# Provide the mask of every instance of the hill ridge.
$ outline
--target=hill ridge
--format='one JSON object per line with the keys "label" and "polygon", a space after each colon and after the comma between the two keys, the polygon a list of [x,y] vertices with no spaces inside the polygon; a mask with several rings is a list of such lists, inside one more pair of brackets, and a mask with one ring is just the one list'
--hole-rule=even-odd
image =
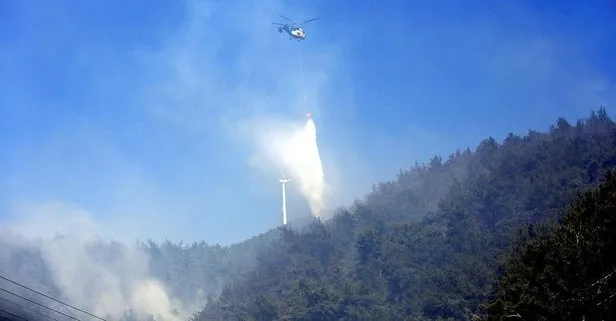
{"label": "hill ridge", "polygon": [[[402,319],[433,320],[444,319],[467,320],[479,311],[480,306],[493,297],[503,255],[513,242],[516,231],[526,225],[556,220],[579,192],[595,186],[616,163],[616,127],[603,107],[572,126],[562,117],[546,132],[530,131],[524,136],[510,134],[500,143],[491,137],[482,140],[475,150],[455,153],[445,162],[438,156],[433,157],[429,165],[415,167],[399,173],[397,180],[378,184],[370,195],[345,209],[340,209],[333,221],[312,223],[310,232],[300,234],[283,228],[283,237],[260,255],[255,269],[246,276],[244,281],[225,288],[219,301],[211,303],[192,320],[262,319],[381,320]],[[431,172],[430,178],[419,184],[413,179]],[[428,200],[418,195],[443,195]]]}

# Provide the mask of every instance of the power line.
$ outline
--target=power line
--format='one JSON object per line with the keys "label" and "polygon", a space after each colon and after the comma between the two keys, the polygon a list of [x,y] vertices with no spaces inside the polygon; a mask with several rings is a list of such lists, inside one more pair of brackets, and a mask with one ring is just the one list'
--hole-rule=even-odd
{"label": "power line", "polygon": [[0,287],[0,291],[2,291],[10,294],[20,298],[29,302],[33,303],[49,310],[60,314],[72,319],[76,321],[81,321],[81,320],[69,315],[62,312],[46,306],[45,305],[32,300],[19,295],[5,289],[1,288]]}
{"label": "power line", "polygon": [[6,317],[0,315],[0,319],[2,320],[9,321],[14,321]]}
{"label": "power line", "polygon": [[108,321],[98,316],[78,308],[74,306],[56,299],[52,297],[40,292],[14,281],[7,278],[1,275],[0,274],[0,278],[7,281],[26,289],[43,296],[56,302],[72,308],[76,310],[103,321]]}
{"label": "power line", "polygon": [[23,309],[25,309],[32,312],[53,320],[58,321],[60,321],[59,320],[47,315],[22,305],[12,301],[5,298],[0,297],[0,300],[4,300],[6,302],[10,303]]}
{"label": "power line", "polygon": [[28,321],[27,320],[27,319],[17,315],[9,312],[5,310],[1,309],[0,308],[0,312],[2,312],[12,316],[20,319]]}

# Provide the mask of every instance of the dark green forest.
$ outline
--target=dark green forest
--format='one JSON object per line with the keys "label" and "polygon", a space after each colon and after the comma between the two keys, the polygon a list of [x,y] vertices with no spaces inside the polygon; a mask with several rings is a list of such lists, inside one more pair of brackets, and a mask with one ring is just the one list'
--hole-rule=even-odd
{"label": "dark green forest", "polygon": [[[609,173],[616,163],[616,127],[603,108],[572,125],[562,117],[546,132],[531,131],[525,136],[509,134],[501,144],[491,137],[483,140],[475,150],[458,151],[445,160],[436,156],[428,163],[400,172],[396,180],[375,186],[373,192],[346,209],[339,209],[332,221],[314,221],[305,232],[281,227],[281,238],[259,251],[254,270],[224,289],[219,299],[209,303],[193,320],[458,320],[500,319],[518,315],[524,320],[559,320],[606,319],[610,312],[608,306],[615,305],[616,281],[610,274],[616,267],[614,259],[610,257],[614,241],[613,231],[616,181]],[[605,182],[597,191],[592,189]]]}
{"label": "dark green forest", "polygon": [[[348,206],[337,208],[332,219],[293,223],[228,247],[203,243],[189,244],[142,242],[138,246],[146,255],[149,276],[159,280],[173,299],[196,305],[190,321],[228,320],[609,320],[616,305],[616,259],[614,255],[616,216],[616,124],[601,108],[573,124],[562,117],[545,132],[531,130],[524,136],[509,134],[502,142],[490,137],[480,142],[475,149],[458,150],[447,157],[434,156],[429,162],[399,171],[395,180],[374,185],[372,191]],[[0,238],[0,272],[60,299],[69,299],[57,285],[39,244],[3,232]],[[126,244],[110,243],[87,248],[101,263],[111,265],[126,249]]]}

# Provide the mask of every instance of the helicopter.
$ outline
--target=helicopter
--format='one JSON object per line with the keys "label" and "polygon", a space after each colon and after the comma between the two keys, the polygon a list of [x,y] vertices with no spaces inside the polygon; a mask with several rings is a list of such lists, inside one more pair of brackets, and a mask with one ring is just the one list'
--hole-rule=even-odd
{"label": "helicopter", "polygon": [[294,38],[298,40],[298,41],[305,40],[307,35],[300,26],[306,23],[317,20],[321,18],[315,18],[299,22],[294,22],[290,19],[281,15],[278,15],[282,18],[291,22],[287,24],[274,22],[273,24],[278,25],[278,32],[281,33],[284,31],[289,34],[291,40]]}

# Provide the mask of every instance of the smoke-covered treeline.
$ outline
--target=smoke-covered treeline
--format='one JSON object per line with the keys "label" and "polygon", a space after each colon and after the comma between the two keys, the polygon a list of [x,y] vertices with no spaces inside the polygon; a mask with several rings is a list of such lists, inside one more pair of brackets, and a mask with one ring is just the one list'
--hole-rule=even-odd
{"label": "smoke-covered treeline", "polygon": [[[394,181],[376,184],[373,191],[350,206],[338,209],[332,220],[316,221],[301,228],[289,227],[272,231],[229,247],[201,243],[190,245],[148,242],[127,244],[61,237],[51,240],[25,239],[4,229],[0,235],[0,273],[45,293],[112,320],[181,320],[185,319],[202,320],[469,320],[493,314],[497,317],[514,311],[518,303],[502,287],[515,286],[522,295],[535,295],[537,302],[548,302],[544,295],[525,288],[524,282],[542,282],[528,279],[532,274],[518,274],[525,269],[542,270],[541,261],[524,261],[535,253],[531,243],[520,256],[512,255],[509,263],[505,261],[519,230],[531,224],[556,221],[579,192],[596,185],[616,163],[616,125],[601,108],[573,126],[562,118],[546,133],[531,131],[523,137],[510,134],[502,144],[491,138],[483,140],[475,150],[456,151],[445,160],[435,155],[427,165],[419,164],[400,172]],[[591,251],[602,271],[587,276],[588,280],[614,267],[602,261],[601,256]],[[3,288],[32,295],[1,282]],[[561,245],[557,236],[549,240],[552,247]],[[605,239],[593,240],[599,250]],[[61,311],[67,311],[65,307],[45,302]],[[564,276],[557,273],[548,275],[558,280]],[[499,281],[505,270],[508,274],[501,285]],[[584,231],[594,231],[598,226],[589,226]],[[566,280],[572,285],[577,280],[573,277]],[[611,290],[609,283],[602,291]]]}
{"label": "smoke-covered treeline", "polygon": [[[99,240],[85,240],[69,236],[59,236],[53,239],[30,240],[12,233],[9,229],[4,229],[0,235],[0,275],[48,295],[110,320],[142,320],[151,317],[157,320],[184,320],[209,300],[216,297],[226,283],[234,280],[252,267],[257,248],[278,237],[278,232],[274,230],[252,238],[241,243],[226,247],[201,243],[188,245],[165,242],[159,244],[151,241],[129,244]],[[75,312],[62,305],[26,290],[7,281],[0,280],[0,288],[74,316]],[[53,317],[54,313],[3,290],[0,294],[0,306],[19,315],[25,311],[14,302]],[[28,312],[29,318],[41,316]]]}

